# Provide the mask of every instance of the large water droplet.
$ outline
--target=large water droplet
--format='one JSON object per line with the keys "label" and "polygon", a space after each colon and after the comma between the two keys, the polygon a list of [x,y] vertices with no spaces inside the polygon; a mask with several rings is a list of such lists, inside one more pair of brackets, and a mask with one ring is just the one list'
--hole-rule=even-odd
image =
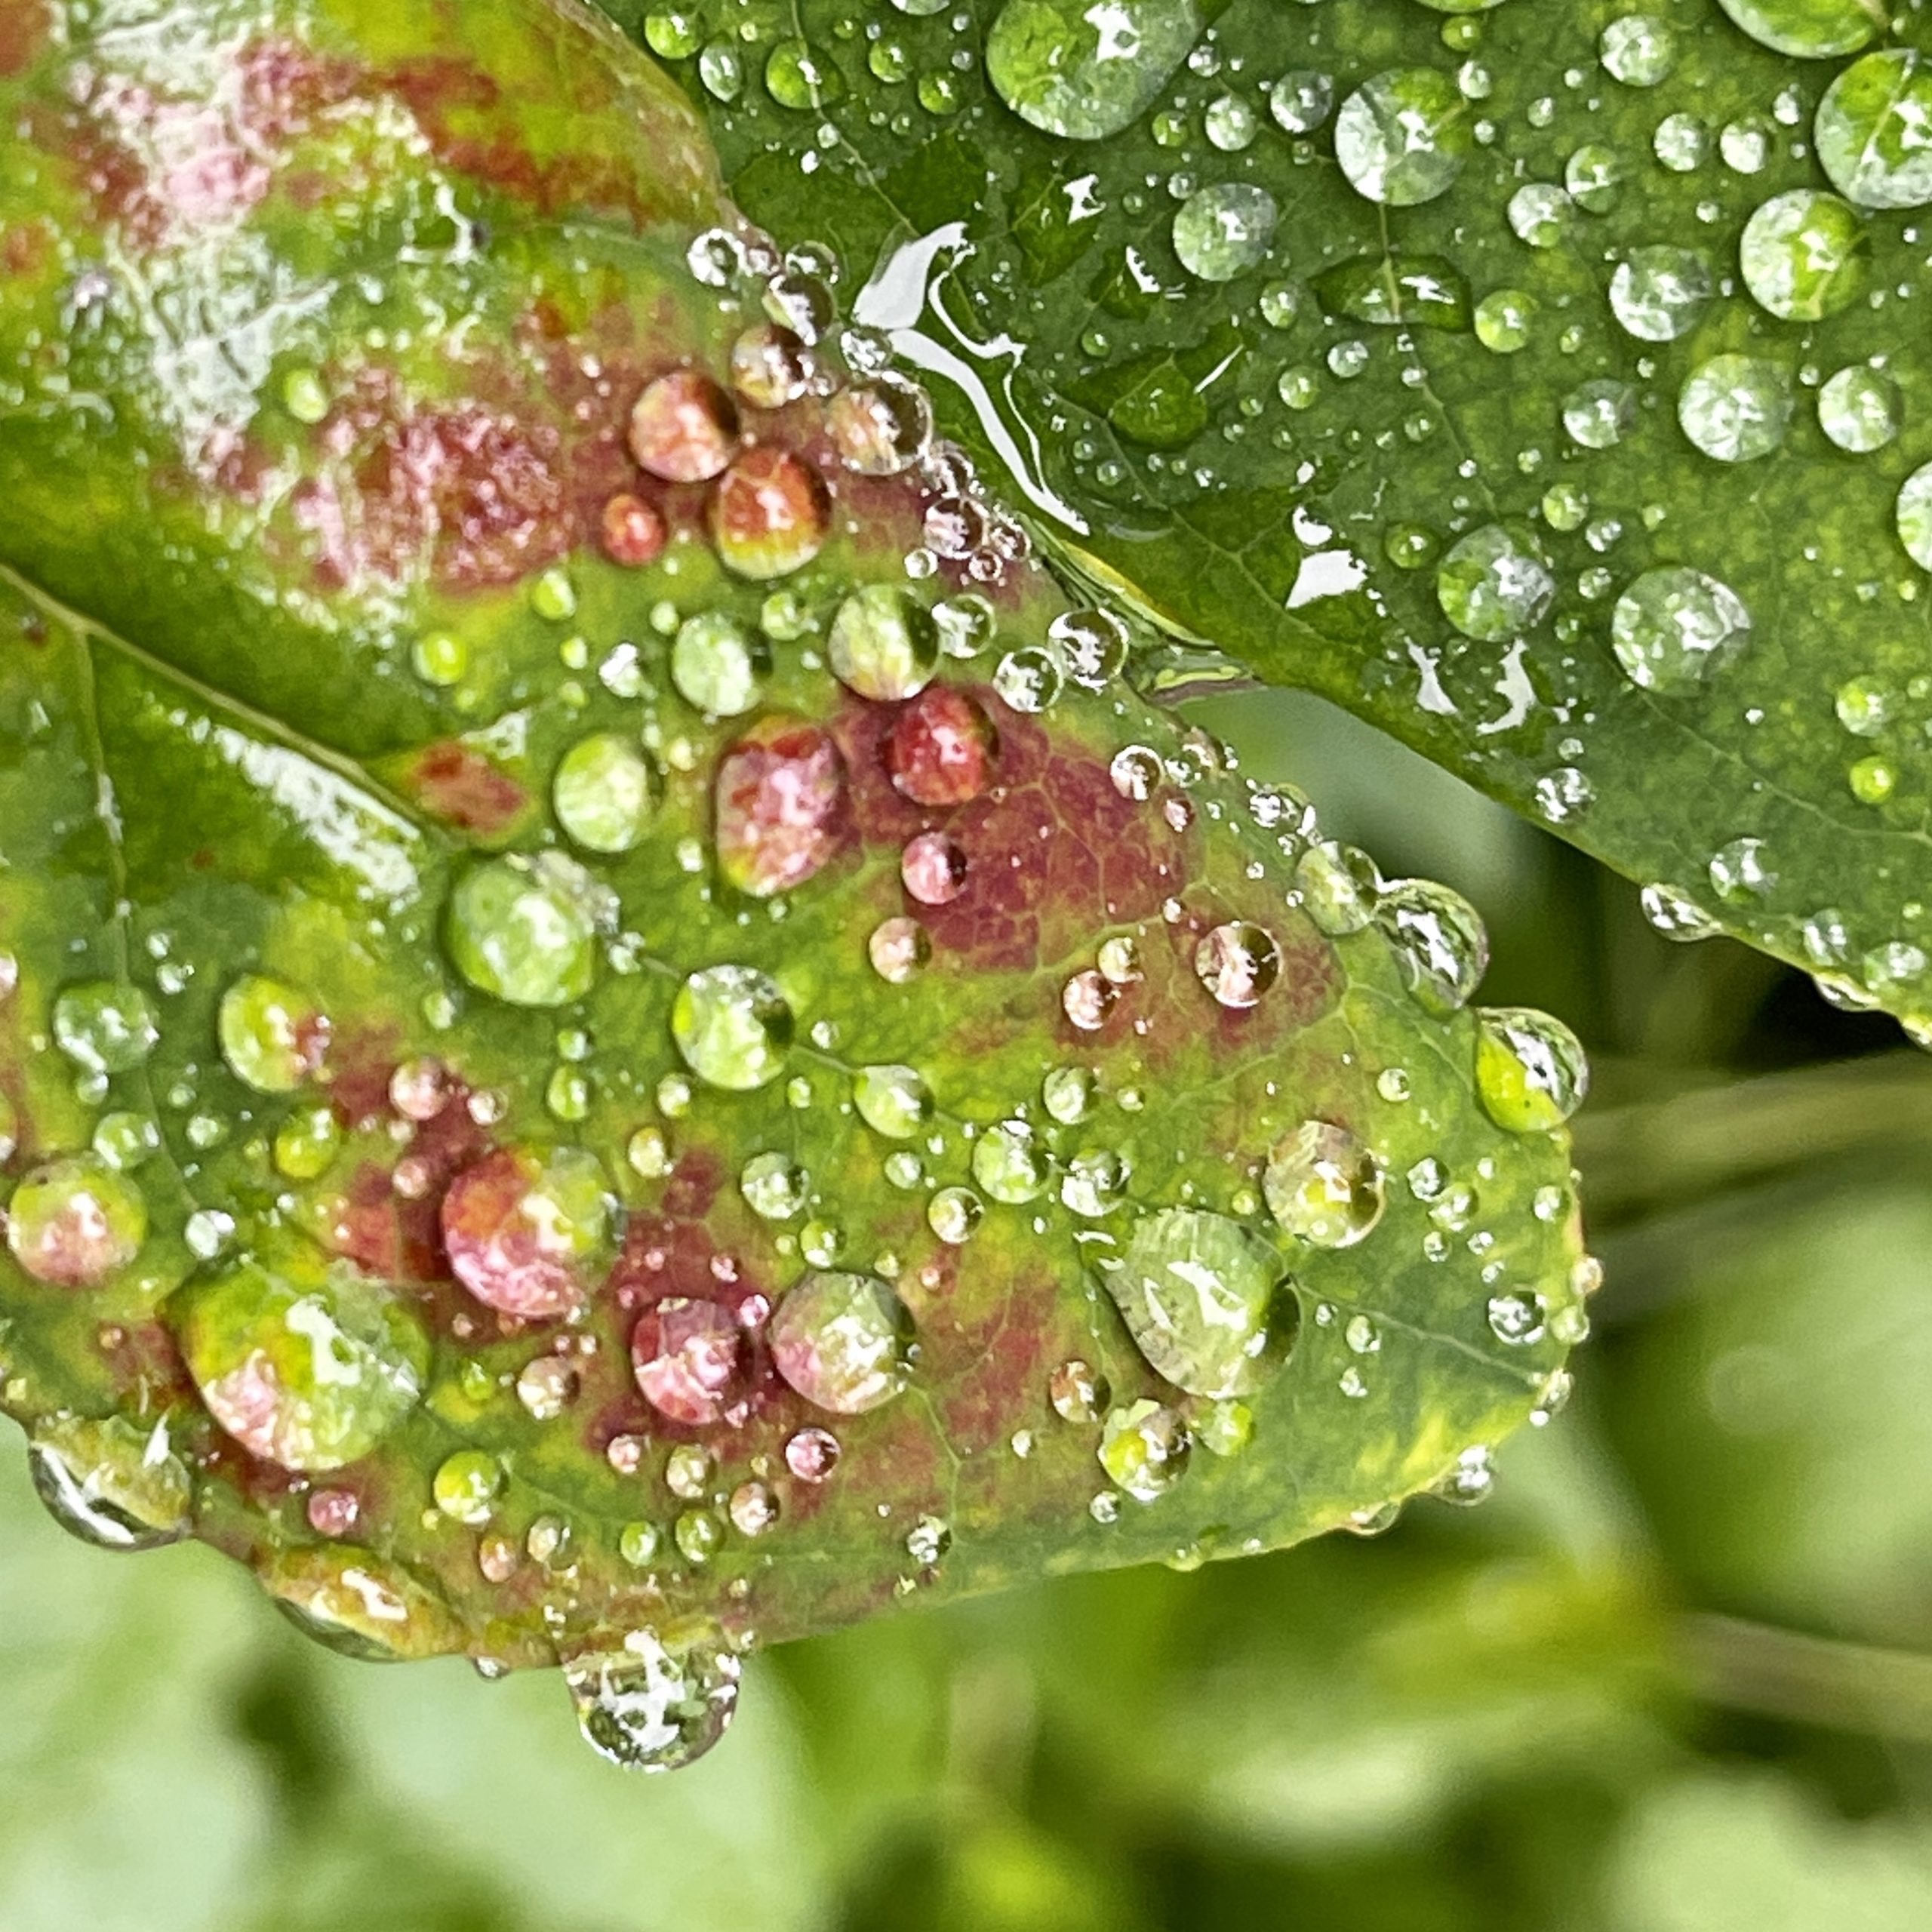
{"label": "large water droplet", "polygon": [[1382,1166],[1367,1146],[1346,1128],[1328,1122],[1310,1120],[1282,1137],[1270,1151],[1263,1177],[1263,1192],[1271,1213],[1285,1232],[1316,1247],[1337,1250],[1355,1245],[1374,1229],[1386,1207],[1386,1189]]}
{"label": "large water droplet", "polygon": [[671,1023],[674,1041],[688,1067],[709,1084],[727,1091],[746,1091],[766,1085],[782,1075],[795,1029],[792,1011],[774,981],[759,971],[739,964],[721,964],[688,975],[674,1001]]}
{"label": "large water droplet", "polygon": [[577,863],[559,853],[546,852],[534,860],[520,857],[488,860],[472,867],[459,881],[451,897],[444,931],[451,958],[463,977],[478,989],[514,1005],[546,1008],[582,998],[590,990],[596,969],[598,925],[606,917],[611,896]]}
{"label": "large water droplet", "polygon": [[1534,534],[1526,527],[1491,524],[1470,532],[1450,549],[1438,568],[1436,592],[1444,614],[1463,635],[1484,642],[1513,639],[1537,623],[1547,611],[1555,593],[1555,580]]}
{"label": "large water droplet", "polygon": [[1249,921],[1233,921],[1216,927],[1202,937],[1195,948],[1194,968],[1204,986],[1222,1007],[1239,1010],[1256,1006],[1279,977],[1282,958],[1275,939],[1263,928]]}
{"label": "large water droplet", "polygon": [[797,572],[818,555],[829,533],[832,500],[819,472],[803,458],[769,444],[746,451],[734,460],[714,489],[708,512],[709,525],[721,561],[733,574],[755,581],[768,581]]}
{"label": "large water droplet", "polygon": [[622,1767],[655,1774],[675,1770],[693,1762],[718,1743],[732,1720],[738,1696],[740,1664],[713,1627],[668,1632],[668,1642],[651,1632],[632,1632],[622,1650],[575,1658],[565,1666],[565,1678],[584,1737],[601,1755]]}
{"label": "large water droplet", "polygon": [[803,1276],[784,1297],[771,1323],[770,1339],[774,1363],[786,1383],[814,1405],[834,1414],[860,1414],[881,1407],[903,1392],[910,1379],[914,1329],[911,1315],[888,1283],[875,1276],[848,1272],[813,1271]]}
{"label": "large water droplet", "polygon": [[629,428],[629,448],[641,466],[657,477],[673,482],[699,482],[718,475],[725,469],[737,445],[737,414],[731,399],[714,381],[699,372],[685,369],[663,377],[647,386],[634,407]]}
{"label": "large water droplet", "polygon": [[975,1180],[992,1199],[1005,1204],[1020,1204],[1033,1200],[1045,1190],[1050,1179],[1050,1163],[1031,1126],[1017,1119],[998,1123],[984,1131],[974,1146],[972,1165]]}
{"label": "large water droplet", "polygon": [[78,1417],[51,1418],[37,1425],[29,1444],[29,1467],[34,1487],[51,1515],[72,1534],[97,1547],[124,1551],[147,1550],[180,1541],[190,1532],[192,1482],[186,1465],[173,1451],[165,1422],[143,1429],[122,1416],[99,1420]]}
{"label": "large water droplet", "polygon": [[145,1063],[159,1040],[159,1029],[151,999],[138,987],[99,980],[63,989],[55,1001],[52,1017],[54,1036],[62,1052],[85,1072],[97,1076],[129,1072]]}
{"label": "large water droplet", "polygon": [[1641,340],[1656,342],[1671,341],[1687,333],[1701,316],[1715,289],[1708,260],[1700,252],[1671,245],[1637,248],[1620,263],[1612,278],[1608,298],[1615,318],[1627,332]]}
{"label": "large water droplet", "polygon": [[724,1419],[744,1395],[746,1364],[744,1335],[728,1309],[709,1300],[669,1297],[641,1315],[632,1331],[631,1352],[634,1375],[639,1391],[660,1414],[673,1422],[694,1427],[709,1426]]}
{"label": "large water droplet", "polygon": [[1185,268],[1206,282],[1228,282],[1257,266],[1265,259],[1275,229],[1278,214],[1274,198],[1266,189],[1251,183],[1220,183],[1202,188],[1189,197],[1174,217],[1172,232],[1176,254]]}
{"label": "large water droplet", "polygon": [[458,1175],[445,1195],[440,1213],[446,1251],[455,1276],[478,1300],[503,1313],[528,1319],[551,1319],[568,1315],[584,1303],[609,1258],[613,1205],[604,1171],[595,1156],[581,1149],[561,1148],[547,1152],[500,1148]]}
{"label": "large water droplet", "polygon": [[1415,879],[1398,881],[1386,890],[1377,911],[1411,995],[1423,1008],[1438,1017],[1445,1017],[1466,1004],[1487,969],[1490,950],[1487,934],[1479,915],[1461,895],[1434,881]]}
{"label": "large water droplet", "polygon": [[1588,1091],[1589,1069],[1586,1057],[1574,1033],[1560,1021],[1533,1008],[1487,1010],[1480,1015],[1476,1065],[1477,1088],[1486,1111],[1498,1125],[1517,1134],[1546,1131],[1559,1127],[1573,1115]]}
{"label": "large water droplet", "polygon": [[884,703],[912,698],[928,684],[938,660],[938,629],[930,611],[908,592],[890,585],[869,585],[844,601],[835,618],[828,643],[829,662],[835,677],[860,696]]}
{"label": "large water droplet", "polygon": [[1472,146],[1467,102],[1450,77],[1432,69],[1409,68],[1385,72],[1371,79],[1344,101],[1337,118],[1334,139],[1337,159],[1349,183],[1367,199],[1386,205],[1410,206],[1428,202],[1447,191]]}
{"label": "large water droplet", "polygon": [[218,1033],[225,1060],[238,1078],[257,1091],[273,1095],[293,1092],[319,1071],[331,1035],[331,1023],[312,997],[284,982],[261,975],[250,975],[235,982],[223,995],[218,1014]]}
{"label": "large water droplet", "polygon": [[727,751],[719,761],[715,784],[715,832],[719,869],[730,884],[755,897],[766,897],[792,890],[815,875],[837,851],[842,834],[846,780],[843,761],[831,736],[817,726],[791,717],[773,716],[760,720]]}
{"label": "large water droplet", "polygon": [[146,1240],[149,1223],[146,1202],[136,1183],[94,1154],[57,1158],[29,1172],[14,1189],[8,1208],[6,1232],[9,1250],[22,1269],[33,1278],[51,1285],[79,1289],[98,1287],[135,1261]]}
{"label": "large water droplet", "polygon": [[1932,201],[1932,143],[1926,131],[1932,124],[1932,70],[1915,51],[1894,49],[1868,54],[1840,73],[1820,103],[1814,124],[1818,158],[1834,186],[1851,202],[1870,209],[1915,208]]}
{"label": "large water droplet", "polygon": [[1007,0],[986,38],[987,76],[1001,100],[1022,118],[1049,134],[1084,142],[1105,140],[1128,128],[1157,98],[1198,36],[1201,20],[1194,0],[1109,0],[1099,6],[1088,0]]}
{"label": "large water droplet", "polygon": [[1836,372],[1823,383],[1818,396],[1818,417],[1822,432],[1839,448],[1852,454],[1868,454],[1884,447],[1897,438],[1903,423],[1903,399],[1899,386],[1889,374],[1863,365],[1852,365]]}
{"label": "large water droplet", "polygon": [[1186,1425],[1176,1411],[1146,1398],[1108,1414],[1097,1456],[1102,1466],[1115,1487],[1143,1503],[1151,1503],[1171,1491],[1186,1472],[1192,1444]]}
{"label": "large water droplet", "polygon": [[319,1472],[337,1469],[364,1457],[418,1404],[428,1379],[431,1347],[417,1316],[392,1291],[354,1269],[290,1242],[265,1258],[246,1260],[192,1282],[168,1303],[182,1355],[216,1422],[252,1454],[296,1471]]}
{"label": "large water droplet", "polygon": [[980,795],[991,781],[998,749],[997,734],[983,707],[969,694],[949,685],[935,685],[919,694],[899,715],[882,747],[886,769],[896,789],[916,803],[937,809],[968,803]]}
{"label": "large water droplet", "polygon": [[1783,320],[1817,321],[1839,312],[1857,298],[1869,253],[1865,226],[1855,210],[1836,195],[1803,189],[1776,195],[1760,205],[1747,223],[1740,245],[1740,269],[1751,294],[1768,313]]}
{"label": "large water droplet", "polygon": [[1142,1353],[1163,1378],[1192,1394],[1219,1397],[1251,1393],[1286,1358],[1299,1325],[1299,1306],[1282,1263],[1268,1244],[1229,1218],[1204,1211],[1174,1208],[1145,1216],[1137,1223],[1120,1266],[1105,1275],[1106,1284]]}
{"label": "large water droplet", "polygon": [[1705,455],[1732,463],[1758,460],[1774,453],[1785,441],[1795,406],[1790,380],[1782,366],[1761,358],[1727,353],[1712,358],[1697,368],[1684,383],[1678,399],[1678,420],[1687,438]]}
{"label": "large water droplet", "polygon": [[1637,579],[1618,600],[1612,618],[1612,649],[1626,675],[1638,687],[1675,694],[1693,691],[1743,650],[1752,629],[1749,614],[1737,594],[1720,580],[1690,568],[1676,567],[1649,571]]}
{"label": "large water droplet", "polygon": [[1802,58],[1823,58],[1854,52],[1866,45],[1885,25],[1887,11],[1880,0],[1718,0],[1724,11],[1748,35],[1774,51]]}

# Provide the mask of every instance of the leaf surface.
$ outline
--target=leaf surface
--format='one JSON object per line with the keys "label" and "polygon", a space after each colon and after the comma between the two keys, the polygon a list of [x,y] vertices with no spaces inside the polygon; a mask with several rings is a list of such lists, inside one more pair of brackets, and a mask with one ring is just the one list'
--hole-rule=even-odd
{"label": "leaf surface", "polygon": [[[305,1628],[358,1654],[569,1665],[587,1729],[611,1755],[663,1766],[703,1749],[730,1713],[738,1648],[1043,1571],[1236,1553],[1386,1516],[1420,1488],[1481,1493],[1489,1442],[1558,1396],[1588,1289],[1561,1121],[1581,1093],[1574,1043],[1553,1021],[1467,1010],[1486,943],[1456,897],[1325,844],[1303,800],[1254,789],[1122,676],[1134,626],[1063,586],[921,423],[920,398],[783,331],[804,278],[734,232],[678,96],[608,28],[538,0],[477,0],[454,18],[316,0],[244,0],[182,16],[10,2],[0,100],[18,134],[0,190],[4,629],[0,629],[0,1074],[8,1190],[0,1396],[32,1433],[37,1479],[69,1527],[122,1548],[195,1534],[248,1561]],[[980,534],[949,562],[921,542],[948,518]]]}
{"label": "leaf surface", "polygon": [[1264,679],[1307,688],[1358,712],[1651,888],[1646,909],[1675,937],[1728,931],[1807,968],[1842,1004],[1885,1006],[1919,1031],[1932,1011],[1927,938],[1925,592],[1932,558],[1932,366],[1924,353],[1923,210],[1932,192],[1913,133],[1932,89],[1923,12],[1842,0],[1675,0],[1640,11],[1617,0],[1340,0],[1128,5],[1111,45],[1074,0],[967,0],[946,6],[809,0],[706,0],[674,10],[623,0],[611,10],[657,51],[703,109],[740,204],[783,241],[830,243],[863,288],[853,308],[930,378],[942,426],[999,469],[1060,554]]}

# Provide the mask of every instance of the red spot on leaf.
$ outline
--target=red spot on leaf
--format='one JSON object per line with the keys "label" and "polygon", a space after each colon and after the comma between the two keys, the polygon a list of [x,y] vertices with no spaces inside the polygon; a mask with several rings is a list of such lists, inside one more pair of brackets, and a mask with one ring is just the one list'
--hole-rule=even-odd
{"label": "red spot on leaf", "polygon": [[525,787],[478,750],[451,740],[431,746],[414,758],[405,773],[401,786],[432,815],[466,832],[486,839],[503,835],[528,811],[533,801]]}

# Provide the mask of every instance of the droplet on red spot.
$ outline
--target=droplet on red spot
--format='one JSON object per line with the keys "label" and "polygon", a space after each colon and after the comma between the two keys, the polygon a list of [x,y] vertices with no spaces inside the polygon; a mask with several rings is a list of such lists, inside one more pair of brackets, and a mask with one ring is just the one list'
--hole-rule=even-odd
{"label": "droplet on red spot", "polygon": [[668,533],[664,518],[655,507],[630,492],[613,495],[603,506],[601,534],[604,551],[611,561],[625,568],[641,568],[654,561],[665,548]]}
{"label": "droplet on red spot", "polygon": [[912,700],[898,716],[884,743],[886,768],[896,789],[917,804],[935,808],[963,804],[980,795],[989,783],[998,749],[997,734],[986,712],[971,696],[955,688],[934,685]]}
{"label": "droplet on red spot", "polygon": [[814,875],[838,850],[844,815],[845,774],[841,755],[829,733],[795,718],[774,717],[761,720],[723,755],[715,783],[715,838],[721,872],[731,885],[758,897],[770,897],[796,887]]}
{"label": "droplet on red spot", "polygon": [[926,450],[934,433],[931,406],[921,389],[903,379],[888,375],[867,384],[839,392],[827,408],[826,428],[832,442],[848,466],[863,475],[894,475],[909,468]]}
{"label": "droplet on red spot", "polygon": [[795,401],[804,393],[812,372],[812,360],[801,339],[790,329],[771,324],[761,324],[744,331],[734,345],[731,357],[731,380],[740,396],[755,407],[774,410]]}
{"label": "droplet on red spot", "polygon": [[681,370],[659,378],[646,386],[633,409],[628,435],[632,452],[641,468],[659,478],[674,482],[701,481],[717,475],[728,465],[739,441],[737,412],[731,400],[715,381],[694,370]]}
{"label": "droplet on red spot", "polygon": [[601,1167],[592,1155],[565,1148],[543,1155],[528,1150],[500,1149],[459,1175],[443,1200],[441,1220],[448,1259],[457,1278],[479,1300],[500,1312],[525,1318],[546,1320],[569,1314],[581,1305],[609,1255],[611,1206]]}
{"label": "droplet on red spot", "polygon": [[671,1297],[641,1315],[632,1332],[632,1359],[637,1386],[647,1400],[666,1419],[691,1426],[707,1426],[723,1420],[732,1406],[743,1399],[746,1368],[743,1335],[728,1309],[709,1300]]}
{"label": "droplet on red spot", "polygon": [[358,1500],[352,1492],[337,1489],[320,1489],[312,1493],[306,1501],[306,1515],[310,1526],[318,1534],[331,1539],[346,1536],[355,1528],[361,1512]]}
{"label": "droplet on red spot", "polygon": [[966,855],[957,841],[941,832],[922,833],[909,841],[902,854],[901,874],[907,893],[922,903],[931,906],[947,905],[964,890],[968,868]]}
{"label": "droplet on red spot", "polygon": [[1063,1008],[1069,1021],[1081,1031],[1098,1031],[1105,1023],[1120,996],[1118,987],[1097,971],[1087,970],[1070,977],[1063,989]]}
{"label": "droplet on red spot", "polygon": [[816,1425],[800,1429],[786,1441],[784,1454],[788,1467],[795,1479],[816,1484],[826,1481],[835,1471],[841,1447],[832,1433]]}
{"label": "droplet on red spot", "polygon": [[824,480],[808,462],[789,451],[761,446],[747,451],[733,463],[715,488],[709,506],[710,528],[721,561],[737,575],[762,582],[795,573],[817,556],[826,540],[831,522],[831,499]]}

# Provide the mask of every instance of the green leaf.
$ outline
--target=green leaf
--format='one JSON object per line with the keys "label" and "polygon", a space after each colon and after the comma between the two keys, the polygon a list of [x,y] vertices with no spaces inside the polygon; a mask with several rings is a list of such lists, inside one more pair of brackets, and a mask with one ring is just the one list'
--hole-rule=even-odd
{"label": "green leaf", "polygon": [[1046,1571],[1234,1554],[1386,1518],[1418,1490],[1480,1497],[1490,1443],[1560,1398],[1589,1291],[1562,1124],[1583,1091],[1575,1041],[1542,1015],[1468,1010],[1487,945],[1462,900],[1325,842],[1305,800],[1243,784],[1220,746],[1146,703],[1122,670],[1152,640],[1051,574],[928,426],[919,393],[808,345],[824,297],[808,271],[729,232],[682,103],[615,35],[537,0],[475,0],[462,14],[238,0],[144,35],[30,6],[0,100],[20,134],[1,191],[0,357],[17,389],[0,425],[0,942],[8,1206],[0,1399],[32,1432],[36,1480],[70,1527],[123,1549],[195,1534],[248,1562],[305,1629],[355,1654],[567,1666],[587,1734],[608,1756],[661,1768],[703,1750],[730,1716],[743,1647]]}
{"label": "green leaf", "polygon": [[[986,0],[854,10],[844,0],[702,0],[645,14],[646,35],[704,110],[740,205],[786,244],[829,243],[847,265],[852,312],[930,378],[941,425],[1011,481],[1060,555],[1266,680],[1303,687],[1358,712],[1643,883],[1656,923],[1679,938],[1727,930],[1811,971],[1838,1001],[1930,1021],[1924,605],[1932,559],[1932,365],[1924,350],[1921,218],[1932,183],[1910,133],[1929,90],[1921,14],[1854,0],[1678,0],[1638,13],[1618,0],[1341,0],[1309,8],[1271,0],[1145,0],[1118,13],[1112,52],[1078,0]],[[804,35],[828,76],[818,100],[781,100],[762,73],[775,40]],[[635,29],[648,0],[606,0]]]}

